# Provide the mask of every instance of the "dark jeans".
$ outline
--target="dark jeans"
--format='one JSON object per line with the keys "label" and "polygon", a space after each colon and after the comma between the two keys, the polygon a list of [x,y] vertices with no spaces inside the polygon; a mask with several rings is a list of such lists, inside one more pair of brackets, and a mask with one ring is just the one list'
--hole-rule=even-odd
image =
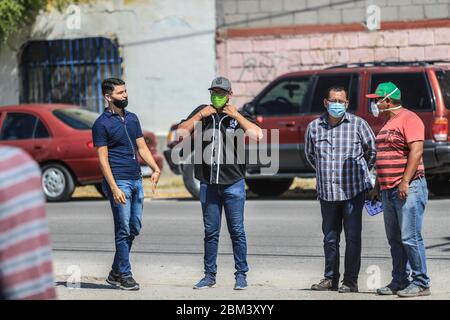
{"label": "dark jeans", "polygon": [[418,178],[410,183],[407,199],[399,199],[398,194],[398,187],[382,191],[382,196],[385,226],[387,236],[391,251],[393,266],[392,276],[393,278],[392,283],[399,287],[403,287],[409,284],[409,273],[411,270],[412,282],[417,285],[426,288],[430,286],[430,280],[427,273],[425,246],[421,233],[425,208],[428,198],[428,192],[426,178]]}
{"label": "dark jeans", "polygon": [[361,243],[362,221],[362,213],[365,197],[365,191],[351,199],[346,201],[328,201],[320,200],[322,217],[322,229],[324,236],[325,269],[324,278],[333,280],[334,284],[338,285],[340,274],[339,270],[340,262],[340,237],[343,225],[344,229],[346,242],[345,261],[344,284],[351,286],[357,286],[358,276],[360,271],[361,259]]}
{"label": "dark jeans", "polygon": [[111,205],[114,220],[115,242],[116,251],[112,268],[114,272],[119,274],[123,277],[128,277],[132,276],[131,267],[129,256],[132,245],[134,239],[140,232],[142,224],[142,218],[144,195],[142,179],[136,180],[116,180],[116,183],[122,192],[124,192],[126,197],[126,204],[119,204],[115,203],[111,190],[106,182],[103,183],[103,188],[107,195]]}
{"label": "dark jeans", "polygon": [[233,184],[227,185],[208,184],[202,183],[200,189],[200,199],[203,213],[204,231],[205,235],[204,240],[204,261],[205,273],[213,274],[217,274],[217,259],[219,238],[221,226],[222,208],[224,208],[228,228],[231,238],[235,264],[236,274],[245,274],[249,270],[247,262],[247,245],[246,236],[244,228],[244,207],[246,196],[244,178]]}

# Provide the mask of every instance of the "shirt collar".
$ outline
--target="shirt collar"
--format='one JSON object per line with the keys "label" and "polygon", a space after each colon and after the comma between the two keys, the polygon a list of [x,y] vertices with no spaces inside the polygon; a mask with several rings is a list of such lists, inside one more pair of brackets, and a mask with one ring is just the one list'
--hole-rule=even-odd
{"label": "shirt collar", "polygon": [[[328,120],[328,115],[329,114],[325,113],[321,115],[320,120],[320,124],[324,124],[329,125]],[[341,120],[338,124],[338,125],[344,122],[350,122],[349,116],[347,111],[345,113]]]}
{"label": "shirt collar", "polygon": [[[118,114],[117,113],[113,113],[109,110],[108,106],[107,108],[104,108],[104,113],[107,117],[118,116]],[[127,112],[124,108],[124,119],[127,116],[128,112],[128,110]]]}

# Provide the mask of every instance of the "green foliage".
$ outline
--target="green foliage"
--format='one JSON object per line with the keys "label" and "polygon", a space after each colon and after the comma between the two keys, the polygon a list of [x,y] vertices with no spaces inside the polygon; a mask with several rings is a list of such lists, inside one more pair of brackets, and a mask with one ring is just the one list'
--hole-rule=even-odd
{"label": "green foliage", "polygon": [[0,0],[0,41],[2,42],[6,40],[9,35],[25,25],[29,24],[33,22],[36,15],[40,9],[44,9],[47,4],[47,0]]}
{"label": "green foliage", "polygon": [[0,45],[13,33],[17,31],[24,26],[32,24],[40,10],[46,10],[49,5],[61,11],[70,4],[74,3],[87,2],[82,0],[0,0]]}

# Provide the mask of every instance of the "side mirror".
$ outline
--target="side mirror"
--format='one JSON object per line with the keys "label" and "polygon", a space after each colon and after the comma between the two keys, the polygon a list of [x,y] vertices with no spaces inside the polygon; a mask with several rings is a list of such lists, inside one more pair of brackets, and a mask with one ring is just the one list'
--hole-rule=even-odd
{"label": "side mirror", "polygon": [[241,108],[250,114],[253,115],[255,115],[255,107],[253,103],[251,102],[247,102],[249,103],[245,103],[243,107]]}

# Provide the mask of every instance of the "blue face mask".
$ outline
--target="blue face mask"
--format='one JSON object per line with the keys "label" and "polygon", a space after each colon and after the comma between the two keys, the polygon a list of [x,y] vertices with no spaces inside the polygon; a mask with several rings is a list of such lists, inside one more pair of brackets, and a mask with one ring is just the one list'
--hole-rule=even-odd
{"label": "blue face mask", "polygon": [[329,102],[328,105],[328,114],[334,118],[341,118],[345,113],[346,109],[346,105],[342,103],[334,102]]}

